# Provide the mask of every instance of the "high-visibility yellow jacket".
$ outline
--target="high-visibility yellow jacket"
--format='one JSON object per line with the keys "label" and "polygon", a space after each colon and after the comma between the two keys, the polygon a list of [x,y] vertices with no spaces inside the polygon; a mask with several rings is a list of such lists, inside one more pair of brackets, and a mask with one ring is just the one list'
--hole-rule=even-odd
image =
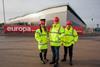
{"label": "high-visibility yellow jacket", "polygon": [[65,32],[63,34],[63,38],[62,36],[63,40],[62,38],[63,42],[63,45],[67,47],[73,45],[71,44],[76,44],[74,43],[78,41],[78,35],[76,31],[76,29],[75,31],[72,27],[68,30],[69,29],[65,28]]}
{"label": "high-visibility yellow jacket", "polygon": [[64,32],[64,28],[62,27],[61,26],[59,23],[57,24],[53,24],[51,29],[50,30],[49,36],[50,40],[50,46],[60,46],[61,45],[61,41],[62,33]]}
{"label": "high-visibility yellow jacket", "polygon": [[48,47],[48,39],[47,35],[48,35],[46,31],[45,32],[43,28],[42,27],[42,31],[41,33],[40,29],[37,29],[35,33],[35,39],[37,40],[38,44],[38,48],[39,50],[43,49],[47,49]]}

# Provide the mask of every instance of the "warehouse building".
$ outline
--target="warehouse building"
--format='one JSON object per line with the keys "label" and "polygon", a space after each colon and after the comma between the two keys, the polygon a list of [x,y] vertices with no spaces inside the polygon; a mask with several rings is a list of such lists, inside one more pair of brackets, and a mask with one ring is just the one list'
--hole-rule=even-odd
{"label": "warehouse building", "polygon": [[51,7],[41,10],[36,13],[31,14],[21,17],[14,19],[9,21],[9,23],[16,23],[20,21],[21,22],[28,22],[29,23],[30,22],[34,24],[34,26],[38,25],[39,20],[43,18],[45,18],[47,22],[47,24],[46,22],[47,26],[51,26],[52,22],[52,19],[56,16],[58,16],[60,19],[60,23],[63,27],[64,25],[65,27],[66,23],[67,20],[71,20],[74,28],[76,29],[78,33],[84,33],[86,26],[86,24],[84,22],[74,10],[68,5],[61,5],[59,6]]}

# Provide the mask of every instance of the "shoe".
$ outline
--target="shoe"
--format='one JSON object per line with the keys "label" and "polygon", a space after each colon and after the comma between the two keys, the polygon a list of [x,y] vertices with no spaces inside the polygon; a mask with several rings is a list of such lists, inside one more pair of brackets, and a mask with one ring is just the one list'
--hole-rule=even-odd
{"label": "shoe", "polygon": [[44,64],[45,64],[45,61],[42,60],[41,63]]}
{"label": "shoe", "polygon": [[66,60],[67,59],[62,59],[61,62],[65,62]]}
{"label": "shoe", "polygon": [[56,63],[55,62],[54,67],[59,67],[59,65],[60,64]]}
{"label": "shoe", "polygon": [[52,61],[48,64],[54,64],[56,62]]}
{"label": "shoe", "polygon": [[47,59],[44,59],[46,63],[50,60]]}
{"label": "shoe", "polygon": [[74,64],[71,62],[68,64],[71,66]]}

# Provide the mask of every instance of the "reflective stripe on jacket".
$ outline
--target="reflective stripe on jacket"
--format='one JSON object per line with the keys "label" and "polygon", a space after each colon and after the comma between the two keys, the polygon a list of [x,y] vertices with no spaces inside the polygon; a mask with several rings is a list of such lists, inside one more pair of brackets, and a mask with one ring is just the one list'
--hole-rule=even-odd
{"label": "reflective stripe on jacket", "polygon": [[63,42],[63,45],[67,47],[73,45],[71,44],[75,44],[75,41],[76,43],[78,39],[78,35],[76,31],[76,29],[75,31],[72,27],[68,30],[69,29],[65,28],[65,31],[63,35],[63,40],[62,38]]}
{"label": "reflective stripe on jacket", "polygon": [[61,38],[62,34],[64,31],[63,27],[60,27],[62,26],[58,23],[59,24],[53,24],[52,28],[51,29],[49,34],[50,40],[50,45],[53,46],[60,46],[61,44]]}
{"label": "reflective stripe on jacket", "polygon": [[41,33],[40,29],[37,30],[36,30],[35,34],[35,38],[38,42],[38,49],[41,49],[39,50],[43,49],[47,49],[48,47],[48,42],[47,31],[46,33],[43,29]]}

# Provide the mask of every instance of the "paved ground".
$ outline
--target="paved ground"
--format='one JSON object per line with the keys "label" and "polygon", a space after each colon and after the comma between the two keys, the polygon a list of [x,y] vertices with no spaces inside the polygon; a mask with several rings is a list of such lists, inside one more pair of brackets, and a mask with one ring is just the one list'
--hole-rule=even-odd
{"label": "paved ground", "polygon": [[[44,65],[45,64],[41,64],[39,59],[37,47],[37,44],[33,37],[27,37],[17,36],[19,37],[15,36],[17,37],[11,36],[0,36],[0,67],[54,67],[48,63]],[[74,64],[73,67],[100,67],[100,36],[96,37],[82,37],[79,41],[74,47],[74,55],[73,60]],[[60,67],[71,67],[68,63],[68,61],[65,63],[60,62]],[[51,60],[51,50],[49,46],[48,55],[48,59]],[[60,59],[62,58],[63,54],[63,47],[61,47],[60,50]]]}

